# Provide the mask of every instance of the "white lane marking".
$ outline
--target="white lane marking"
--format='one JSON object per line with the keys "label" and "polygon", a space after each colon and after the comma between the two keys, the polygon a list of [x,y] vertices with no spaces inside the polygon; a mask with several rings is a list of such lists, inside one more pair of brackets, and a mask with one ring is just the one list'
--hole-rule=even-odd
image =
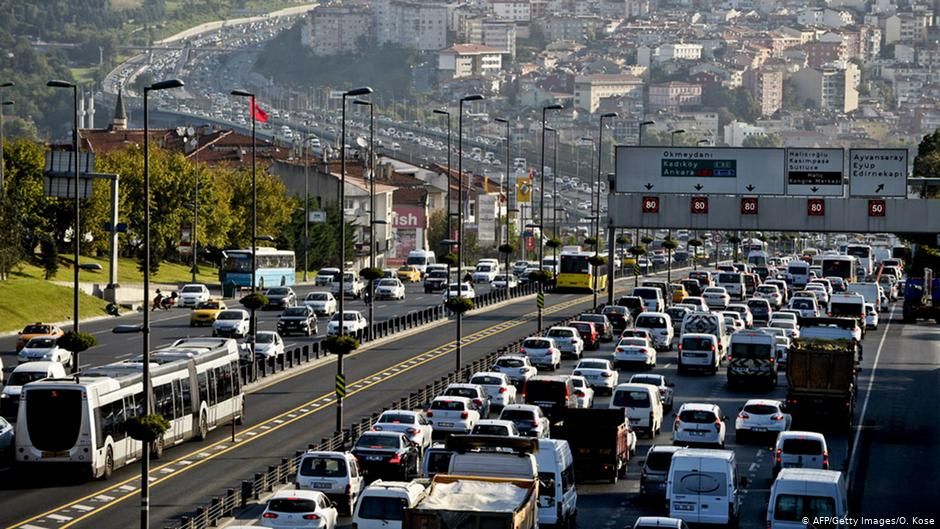
{"label": "white lane marking", "polygon": [[119,487],[118,486],[118,490],[121,490],[127,492],[133,491],[137,489],[137,487],[129,484],[126,484]]}
{"label": "white lane marking", "polygon": [[180,465],[187,466],[192,464],[192,461],[186,460],[182,460],[178,462]]}
{"label": "white lane marking", "polygon": [[83,512],[87,512],[95,509],[92,507],[79,504],[77,504],[72,506],[73,509],[78,510]]}
{"label": "white lane marking", "polygon": [[73,518],[68,516],[57,514],[50,514],[46,517],[61,523],[67,522],[72,520]]}
{"label": "white lane marking", "polygon": [[764,453],[764,451],[762,450],[757,450],[756,454],[755,452],[755,457],[761,457]]}
{"label": "white lane marking", "polygon": [[204,458],[211,456],[211,454],[207,452],[200,452],[196,455],[199,457]]}
{"label": "white lane marking", "polygon": [[93,499],[101,502],[108,502],[113,500],[114,498],[110,496],[104,495],[98,495],[93,498]]}
{"label": "white lane marking", "polygon": [[864,425],[864,421],[881,353],[892,322],[895,309],[893,305],[888,316],[888,322],[885,326],[884,331],[877,350],[866,390],[866,393],[858,423],[855,428],[856,429],[851,448],[850,456],[851,460],[848,468],[847,475],[850,480],[854,478],[854,468],[858,459],[856,454],[861,432]]}
{"label": "white lane marking", "polygon": [[117,359],[121,359],[126,358],[131,356],[136,353],[125,353],[127,354],[117,355],[116,357]]}
{"label": "white lane marking", "polygon": [[161,469],[160,468],[160,472],[165,474],[169,474],[175,471],[177,469],[166,467]]}
{"label": "white lane marking", "polygon": [[33,525],[27,524],[19,526],[20,528],[21,529],[45,529],[44,527]]}

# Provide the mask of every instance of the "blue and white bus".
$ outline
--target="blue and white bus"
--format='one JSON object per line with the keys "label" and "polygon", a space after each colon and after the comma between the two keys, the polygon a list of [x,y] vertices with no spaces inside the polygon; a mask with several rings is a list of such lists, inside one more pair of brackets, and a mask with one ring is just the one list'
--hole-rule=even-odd
{"label": "blue and white bus", "polygon": [[[256,283],[259,289],[281,286],[290,286],[295,284],[296,280],[294,251],[288,250],[279,250],[268,247],[256,247],[256,267],[255,271]],[[222,267],[223,277],[223,283],[234,282],[237,287],[251,287],[252,249],[233,249],[224,251]]]}

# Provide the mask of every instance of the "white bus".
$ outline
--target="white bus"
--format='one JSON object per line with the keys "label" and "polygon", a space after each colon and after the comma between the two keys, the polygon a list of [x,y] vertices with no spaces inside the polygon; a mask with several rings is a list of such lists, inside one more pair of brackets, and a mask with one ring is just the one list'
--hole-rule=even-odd
{"label": "white bus", "polygon": [[857,257],[860,270],[866,278],[873,274],[873,252],[870,245],[856,244],[849,244],[846,248],[846,255]]}
{"label": "white bus", "polygon": [[[142,361],[138,358],[83,370],[76,378],[42,380],[25,385],[18,410],[15,440],[16,464],[22,467],[53,465],[80,467],[89,478],[107,478],[118,468],[140,459],[143,444],[127,436],[125,424],[128,418],[144,414],[143,406]],[[162,349],[151,353],[151,402],[153,413],[162,415],[171,425],[163,437],[152,445],[152,457],[160,457],[165,446],[172,446],[191,439],[204,440],[210,430],[231,420],[240,421],[245,410],[237,349],[228,338],[200,338],[200,344],[216,343],[216,348],[184,347]]]}
{"label": "white bus", "polygon": [[858,260],[854,257],[850,255],[823,255],[821,265],[822,277],[841,277],[848,283],[855,283],[858,279]]}

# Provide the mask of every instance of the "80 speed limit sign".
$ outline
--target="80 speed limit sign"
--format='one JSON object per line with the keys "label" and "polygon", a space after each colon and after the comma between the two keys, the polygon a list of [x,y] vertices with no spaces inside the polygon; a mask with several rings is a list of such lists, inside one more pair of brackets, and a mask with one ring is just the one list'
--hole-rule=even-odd
{"label": "80 speed limit sign", "polygon": [[642,203],[642,212],[655,214],[659,212],[659,198],[654,196],[644,196]]}

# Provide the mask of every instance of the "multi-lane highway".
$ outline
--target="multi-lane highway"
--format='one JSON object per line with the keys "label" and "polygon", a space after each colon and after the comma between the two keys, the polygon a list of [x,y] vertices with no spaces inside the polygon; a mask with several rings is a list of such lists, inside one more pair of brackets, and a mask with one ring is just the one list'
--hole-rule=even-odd
{"label": "multi-lane highway", "polygon": [[[927,324],[901,325],[892,312],[885,317],[880,330],[868,333],[859,394],[863,428],[847,433],[828,432],[833,468],[852,471],[858,513],[866,515],[935,514],[929,487],[905,487],[902,475],[917,480],[938,476],[938,461],[928,455],[937,438],[937,427],[931,411],[939,393],[934,379],[940,358],[935,347],[940,331]],[[188,443],[168,451],[153,471],[153,524],[159,528],[215,495],[333,432],[332,371],[326,364],[306,373],[288,377],[248,396],[249,421],[239,432],[235,445],[228,440],[229,430],[216,431],[206,443]],[[110,482],[50,483],[49,475],[32,481],[0,479],[7,492],[0,500],[0,526],[42,528],[75,527],[122,528],[135,521],[138,478],[136,466],[118,471]],[[453,325],[444,325],[363,351],[346,362],[350,393],[346,403],[347,423],[372,412],[449,371],[453,364]],[[655,514],[656,510],[637,501],[639,460],[631,462],[628,478],[615,485],[579,485],[579,527],[625,527],[641,514]],[[482,356],[507,343],[535,332],[533,302],[524,300],[465,319],[464,357],[468,360]],[[728,391],[722,371],[718,376],[676,376],[674,352],[661,354],[656,372],[666,374],[676,385],[676,409],[683,402],[717,402],[731,421],[744,401],[759,395],[782,398],[784,381],[774,392]],[[766,443],[739,444],[730,425],[727,447],[735,451],[740,472],[752,479],[745,496],[742,527],[762,528],[771,479],[771,456]],[[589,307],[590,295],[561,294],[548,296],[548,322]],[[653,442],[669,444],[673,418],[667,417],[662,434]],[[588,356],[608,356],[613,346],[609,344]],[[643,439],[637,452],[642,456],[651,441]],[[594,406],[606,406],[606,399],[599,398]],[[561,372],[569,371],[573,365],[568,360]],[[622,382],[632,372],[621,371]]]}

